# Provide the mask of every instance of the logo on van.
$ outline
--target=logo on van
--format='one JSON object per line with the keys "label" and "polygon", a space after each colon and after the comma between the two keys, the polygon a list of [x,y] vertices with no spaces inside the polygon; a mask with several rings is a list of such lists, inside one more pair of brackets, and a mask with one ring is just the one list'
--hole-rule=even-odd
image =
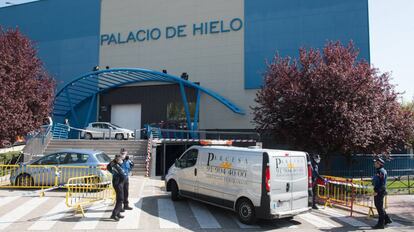
{"label": "logo on van", "polygon": [[221,168],[228,169],[232,168],[232,163],[226,161],[219,164],[220,169]]}

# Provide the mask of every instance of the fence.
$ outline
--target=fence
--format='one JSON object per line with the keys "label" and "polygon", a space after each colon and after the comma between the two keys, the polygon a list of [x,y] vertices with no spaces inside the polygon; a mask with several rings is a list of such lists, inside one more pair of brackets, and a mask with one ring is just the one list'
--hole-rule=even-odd
{"label": "fence", "polygon": [[64,166],[42,165],[23,165],[0,165],[0,188],[33,188],[40,189],[61,188],[65,188],[70,178],[82,176],[90,176],[92,175],[99,178],[104,178],[107,174],[106,167],[94,166]]}
{"label": "fence", "polygon": [[67,188],[66,199],[66,205],[71,208],[75,209],[75,213],[81,213],[84,218],[84,207],[88,206],[101,201],[105,201],[109,200],[112,205],[115,200],[115,192],[112,186],[111,181],[112,176],[109,174],[100,177],[95,175],[84,176],[69,178],[65,187]]}
{"label": "fence", "polygon": [[[329,176],[324,176],[328,181],[322,184],[319,181],[317,189],[318,198],[324,202],[325,206],[339,205],[350,209],[351,217],[356,206],[360,207],[367,208],[369,217],[374,215],[373,207],[374,209],[373,195],[374,193],[372,185],[366,181],[362,180],[357,180],[345,178]],[[387,197],[385,197],[385,207],[387,207]]]}
{"label": "fence", "polygon": [[[23,153],[26,155],[38,155],[42,154],[52,138],[52,126],[50,125],[43,125],[39,130],[29,133],[29,134],[26,138],[26,144],[24,148],[23,149]],[[25,157],[25,161],[29,160],[29,157]]]}
{"label": "fence", "polygon": [[146,129],[147,137],[150,137],[150,134],[152,134],[153,138],[164,139],[195,139],[226,140],[243,140],[260,141],[260,137],[259,133],[253,132],[247,132],[225,131],[217,131],[195,130],[186,130],[172,129],[168,129],[153,127],[147,125]]}
{"label": "fence", "polygon": [[[375,172],[375,169],[373,161],[373,155],[354,155],[348,159],[344,156],[336,155],[331,155],[329,164],[322,161],[320,165],[320,169],[321,174],[333,176],[338,176],[350,178],[368,178],[373,176]],[[410,175],[414,176],[414,154],[391,154],[385,163],[385,167],[388,173],[389,177]]]}

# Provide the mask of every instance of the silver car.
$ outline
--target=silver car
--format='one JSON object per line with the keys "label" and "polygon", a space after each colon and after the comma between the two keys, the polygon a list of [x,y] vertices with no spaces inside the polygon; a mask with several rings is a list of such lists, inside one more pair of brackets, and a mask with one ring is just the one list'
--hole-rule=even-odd
{"label": "silver car", "polygon": [[108,175],[108,171],[106,169],[107,165],[111,160],[108,155],[107,155],[101,151],[85,149],[65,149],[42,157],[21,165],[10,173],[10,181],[12,186],[40,187],[47,186],[62,186],[66,184],[69,178],[76,177],[95,176],[100,179]]}
{"label": "silver car", "polygon": [[88,140],[91,139],[114,138],[118,140],[130,139],[135,137],[134,131],[124,128],[121,127],[111,123],[105,122],[91,122],[93,123],[89,123],[85,129],[86,130],[81,132],[81,137]]}

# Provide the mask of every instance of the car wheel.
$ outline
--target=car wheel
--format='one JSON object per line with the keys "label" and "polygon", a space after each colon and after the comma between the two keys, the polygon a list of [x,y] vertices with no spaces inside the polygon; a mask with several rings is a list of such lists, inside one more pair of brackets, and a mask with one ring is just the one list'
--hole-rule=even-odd
{"label": "car wheel", "polygon": [[91,140],[92,138],[92,134],[91,133],[87,133],[84,135],[84,139],[87,140]]}
{"label": "car wheel", "polygon": [[34,181],[32,177],[28,174],[24,173],[25,174],[19,174],[21,175],[17,176],[15,183],[15,185],[25,187],[34,186]]}
{"label": "car wheel", "polygon": [[256,222],[255,209],[253,205],[250,200],[244,198],[240,200],[239,201],[237,207],[237,212],[239,220],[244,224],[250,225],[255,223]]}
{"label": "car wheel", "polygon": [[115,137],[117,140],[123,140],[124,138],[123,134],[116,134]]}
{"label": "car wheel", "polygon": [[172,181],[171,186],[171,197],[172,201],[178,201],[180,199],[179,190],[177,185],[175,181]]}

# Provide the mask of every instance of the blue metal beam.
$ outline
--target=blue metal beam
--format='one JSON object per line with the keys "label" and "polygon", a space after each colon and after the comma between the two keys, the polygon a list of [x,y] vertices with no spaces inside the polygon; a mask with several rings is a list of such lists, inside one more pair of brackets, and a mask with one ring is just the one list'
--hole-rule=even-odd
{"label": "blue metal beam", "polygon": [[198,129],[199,112],[200,102],[200,91],[201,90],[197,89],[196,106],[194,115],[194,119],[193,126],[192,130],[195,131]]}
{"label": "blue metal beam", "polygon": [[[244,111],[227,99],[212,91],[187,80],[183,80],[182,78],[156,71],[144,69],[132,68],[117,68],[87,73],[71,82],[63,88],[56,94],[55,101],[57,105],[68,105],[66,115],[70,112],[73,114],[76,106],[95,94],[101,93],[117,87],[134,83],[147,82],[151,81],[172,83],[180,85],[180,90],[182,94],[184,106],[186,113],[188,128],[191,129],[191,118],[187,98],[185,92],[185,87],[197,89],[197,99],[202,92],[212,97],[227,107],[235,113],[244,115]],[[69,94],[68,89],[70,85],[70,92],[74,92],[72,99],[68,98]],[[195,114],[199,114],[200,103],[198,101]],[[195,122],[194,128],[198,128],[198,123]],[[85,93],[90,93],[91,95],[86,96]],[[76,113],[73,117],[77,118]],[[79,92],[75,94],[77,90]],[[66,92],[66,97],[64,96]]]}
{"label": "blue metal beam", "polygon": [[184,106],[186,117],[187,125],[187,129],[190,130],[191,130],[191,118],[189,109],[188,102],[185,91],[184,85],[181,83],[179,83],[180,89],[181,94]]}
{"label": "blue metal beam", "polygon": [[87,126],[89,122],[92,110],[94,108],[94,104],[96,97],[97,94],[94,94],[91,99],[89,106],[87,115],[85,120],[84,127],[88,127]]}
{"label": "blue metal beam", "polygon": [[72,115],[74,118],[76,126],[80,125],[78,119],[77,115],[74,109],[74,106],[72,104],[69,93],[67,88],[65,88],[65,93],[70,106],[70,108]]}

